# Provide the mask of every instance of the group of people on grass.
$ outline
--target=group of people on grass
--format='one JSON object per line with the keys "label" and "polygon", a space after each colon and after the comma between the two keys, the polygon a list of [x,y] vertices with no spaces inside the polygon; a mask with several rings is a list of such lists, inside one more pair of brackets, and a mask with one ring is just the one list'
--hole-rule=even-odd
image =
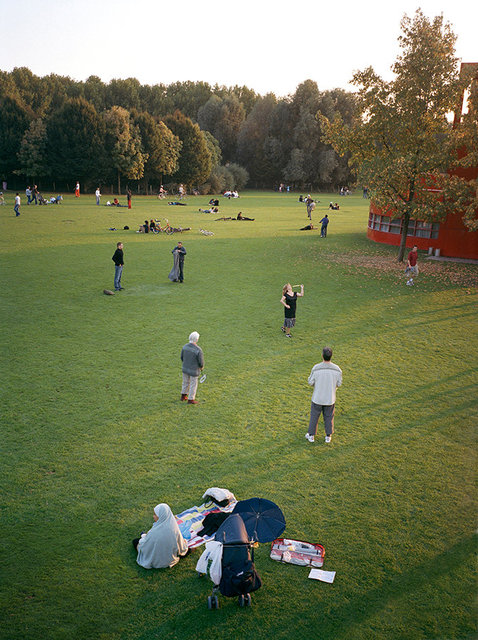
{"label": "group of people on grass", "polygon": [[[132,543],[137,554],[136,562],[145,569],[158,568],[172,568],[189,553],[189,547],[179,528],[178,521],[167,504],[161,502],[153,508],[153,524],[147,532],[142,532],[139,538],[135,538]],[[342,372],[339,366],[332,362],[332,348],[324,347],[322,351],[322,362],[314,365],[308,378],[308,383],[313,389],[308,430],[304,436],[310,444],[315,442],[319,418],[323,416],[325,435],[325,443],[330,444],[334,430],[334,419],[337,388],[342,385]],[[199,333],[195,331],[190,334],[188,343],[181,349],[182,375],[181,401],[190,404],[199,404],[195,397],[200,373],[204,367],[204,358],[202,350],[197,344],[199,337]],[[286,293],[290,294],[290,285],[286,285]],[[303,285],[301,285],[301,294],[296,294],[303,296]]]}

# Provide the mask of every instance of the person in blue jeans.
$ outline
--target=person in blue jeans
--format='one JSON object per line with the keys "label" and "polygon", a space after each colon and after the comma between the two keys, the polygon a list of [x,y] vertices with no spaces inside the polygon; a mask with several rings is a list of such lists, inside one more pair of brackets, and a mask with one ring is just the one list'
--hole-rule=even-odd
{"label": "person in blue jeans", "polygon": [[17,194],[16,192],[14,209],[16,217],[18,217],[20,214],[21,199],[18,192]]}
{"label": "person in blue jeans", "polygon": [[328,215],[326,214],[324,218],[320,221],[322,226],[321,227],[321,237],[326,237],[327,235],[327,228],[329,221]]}
{"label": "person in blue jeans", "polygon": [[117,242],[117,248],[112,258],[114,262],[115,266],[114,287],[115,291],[119,291],[124,289],[121,285],[121,279],[124,263],[123,242]]}

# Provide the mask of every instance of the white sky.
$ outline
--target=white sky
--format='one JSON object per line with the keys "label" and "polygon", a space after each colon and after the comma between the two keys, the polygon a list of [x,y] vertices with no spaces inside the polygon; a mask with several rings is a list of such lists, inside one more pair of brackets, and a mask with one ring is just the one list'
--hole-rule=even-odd
{"label": "white sky", "polygon": [[261,94],[271,91],[281,97],[294,92],[298,84],[309,78],[316,81],[321,90],[337,87],[351,90],[349,83],[354,71],[371,65],[382,76],[390,78],[390,68],[399,52],[397,39],[403,14],[413,15],[419,6],[429,18],[442,13],[457,35],[456,54],[465,62],[478,62],[477,26],[478,20],[478,2],[474,0],[326,0],[242,0],[236,3],[225,0],[135,0],[0,0],[0,16],[2,27],[0,42],[0,69],[10,71],[15,67],[26,66],[39,76],[55,73],[81,80],[95,74],[107,83],[113,78],[135,77],[143,84],[171,83],[177,81],[198,80],[227,85],[246,85]]}

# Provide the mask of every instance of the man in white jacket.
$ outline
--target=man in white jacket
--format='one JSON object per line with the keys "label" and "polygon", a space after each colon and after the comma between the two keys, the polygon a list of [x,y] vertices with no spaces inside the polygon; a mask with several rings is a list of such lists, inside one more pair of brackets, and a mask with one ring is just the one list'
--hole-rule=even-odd
{"label": "man in white jacket", "polygon": [[312,398],[310,418],[308,432],[304,435],[309,442],[314,442],[319,416],[323,413],[325,432],[325,442],[330,444],[332,435],[334,432],[334,414],[336,395],[336,388],[342,385],[342,371],[338,366],[331,362],[332,350],[330,347],[325,347],[322,352],[323,358],[323,362],[315,365],[312,370],[307,382],[314,387]]}

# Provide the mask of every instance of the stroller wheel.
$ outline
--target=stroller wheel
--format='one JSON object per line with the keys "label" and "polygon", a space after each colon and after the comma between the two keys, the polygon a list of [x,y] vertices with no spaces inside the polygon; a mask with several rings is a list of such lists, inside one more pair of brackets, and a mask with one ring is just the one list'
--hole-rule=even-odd
{"label": "stroller wheel", "polygon": [[242,594],[238,596],[238,604],[240,607],[244,607],[246,606],[245,602],[246,604],[245,596]]}
{"label": "stroller wheel", "polygon": [[219,608],[219,604],[217,596],[209,596],[208,599],[208,609],[217,609]]}
{"label": "stroller wheel", "polygon": [[251,606],[251,595],[249,593],[244,596],[245,600],[245,606]]}

